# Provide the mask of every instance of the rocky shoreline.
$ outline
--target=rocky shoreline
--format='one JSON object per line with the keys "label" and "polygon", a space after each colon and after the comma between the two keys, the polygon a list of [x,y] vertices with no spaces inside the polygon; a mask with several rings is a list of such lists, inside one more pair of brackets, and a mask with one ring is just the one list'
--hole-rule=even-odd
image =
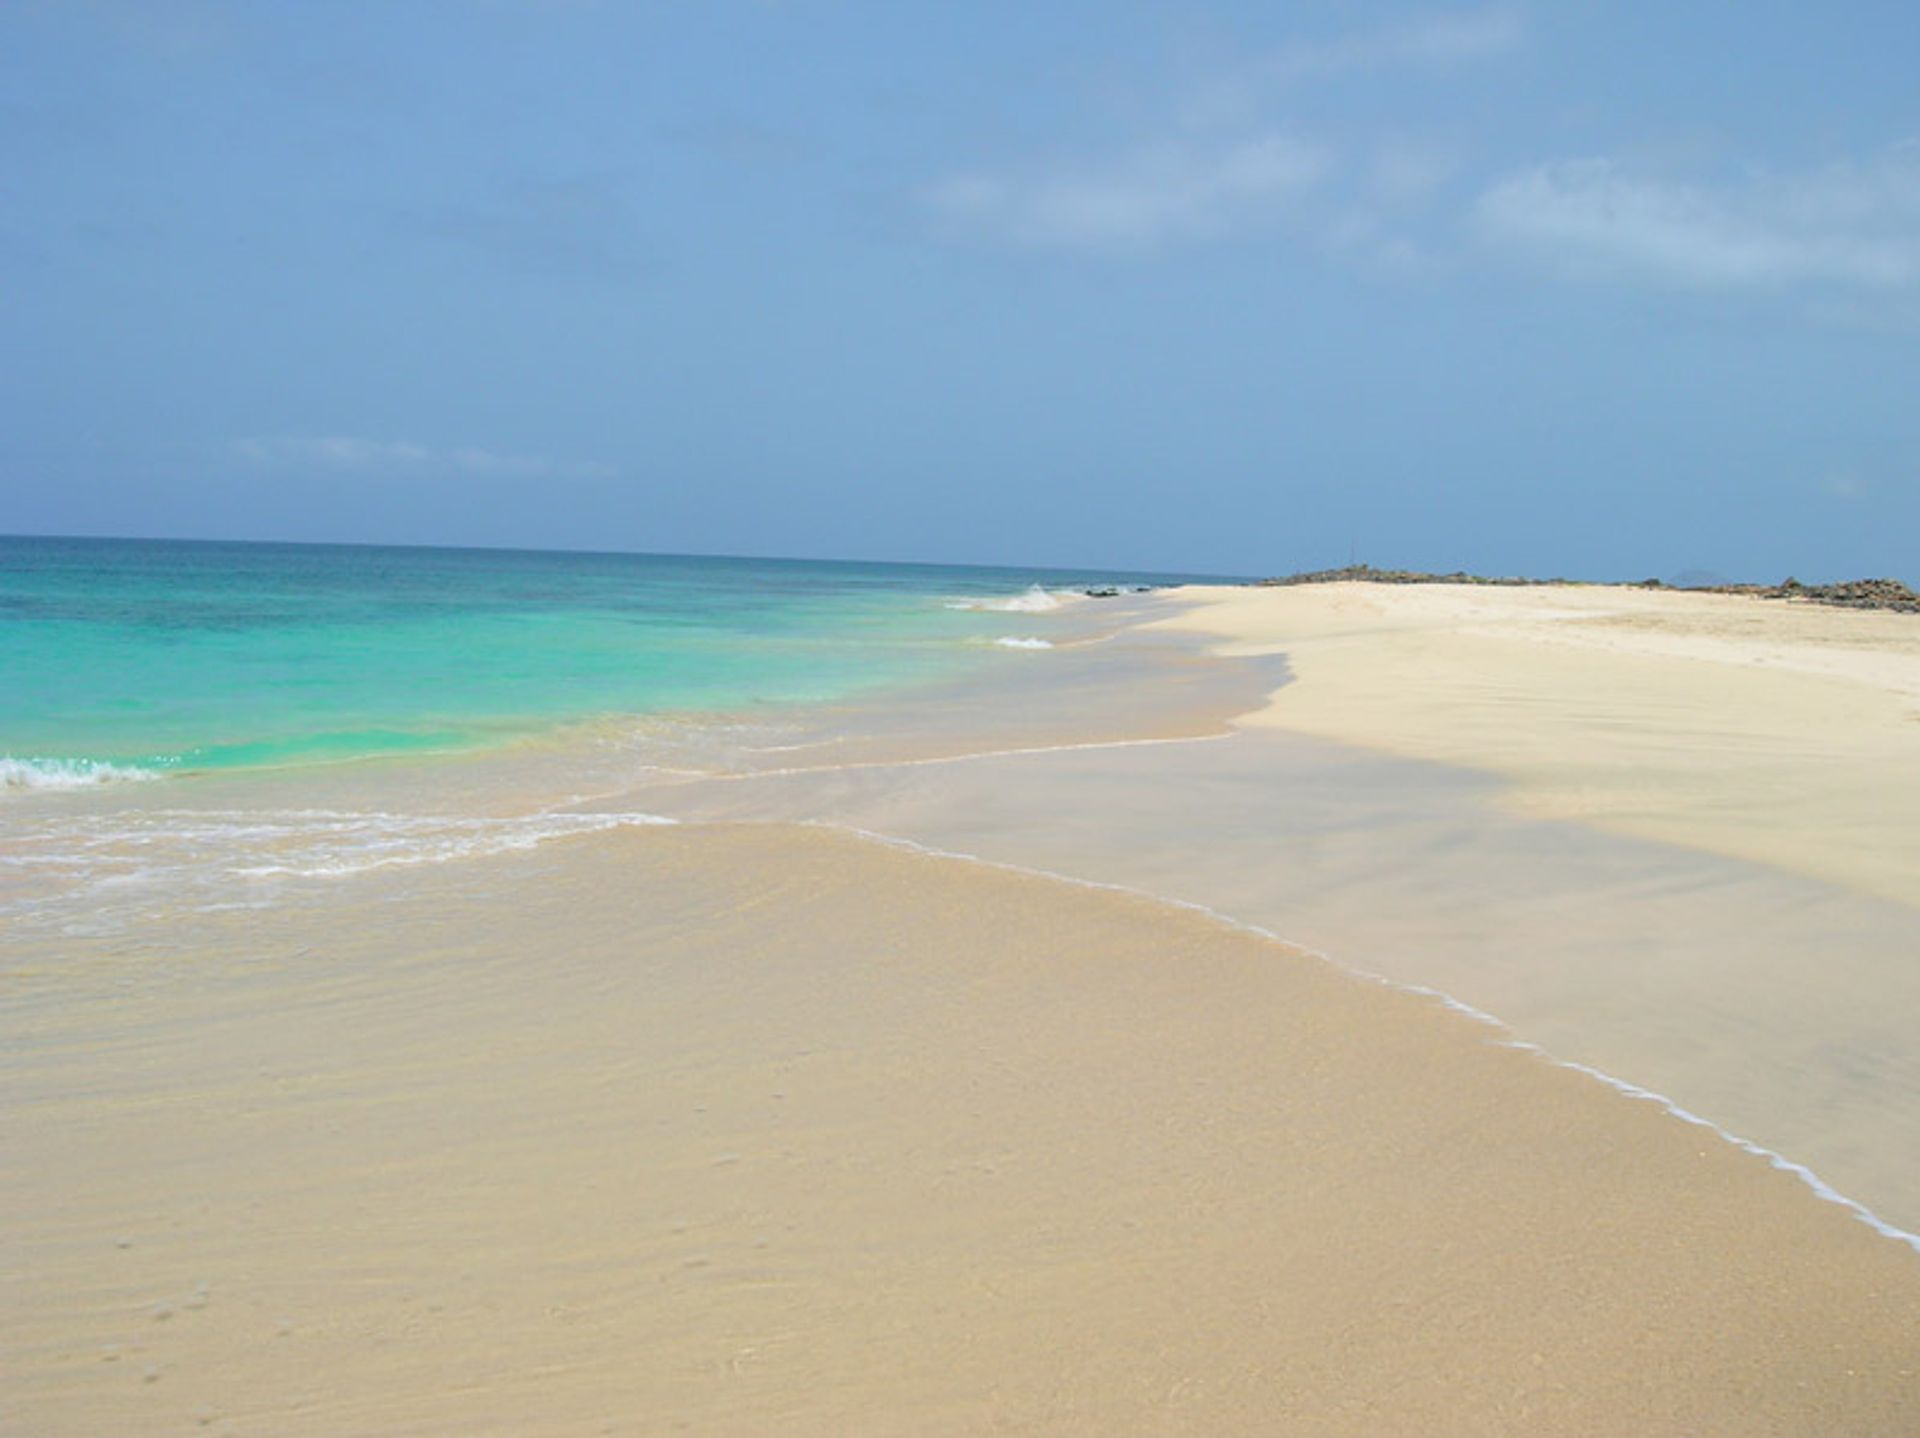
{"label": "rocky shoreline", "polygon": [[1838,607],[1920,613],[1920,595],[1902,582],[1888,578],[1868,578],[1821,585],[1804,584],[1790,577],[1777,584],[1732,583],[1698,586],[1673,586],[1655,578],[1638,581],[1605,582],[1478,575],[1460,571],[1441,573],[1377,568],[1362,563],[1335,569],[1294,573],[1255,581],[1258,586],[1269,587],[1346,582],[1393,584],[1458,584],[1517,587],[1577,584],[1592,587],[1616,587],[1660,590],[1674,588],[1692,592],[1744,595],[1764,599],[1799,600]]}

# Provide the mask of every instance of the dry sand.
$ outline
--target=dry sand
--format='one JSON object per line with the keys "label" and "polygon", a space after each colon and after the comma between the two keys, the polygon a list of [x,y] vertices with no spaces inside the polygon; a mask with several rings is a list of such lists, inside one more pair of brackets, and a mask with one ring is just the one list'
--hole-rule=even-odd
{"label": "dry sand", "polygon": [[1339,584],[1181,591],[1187,610],[1166,624],[1221,636],[1226,654],[1285,653],[1298,679],[1247,722],[1496,772],[1511,781],[1510,801],[1530,815],[1574,818],[1610,829],[1764,863],[1910,904],[1920,903],[1920,616],[1709,594],[1575,586],[1506,586]]}
{"label": "dry sand", "polygon": [[0,1429],[33,1436],[194,1433],[267,1435],[780,1433],[1908,1435],[1920,1429],[1920,1258],[1704,1131],[1491,1039],[1484,1026],[1187,912],[810,831],[724,826],[604,834],[460,866],[366,876],[263,915],[199,918],[170,932],[177,952],[128,945],[37,968],[21,954],[5,1010]]}

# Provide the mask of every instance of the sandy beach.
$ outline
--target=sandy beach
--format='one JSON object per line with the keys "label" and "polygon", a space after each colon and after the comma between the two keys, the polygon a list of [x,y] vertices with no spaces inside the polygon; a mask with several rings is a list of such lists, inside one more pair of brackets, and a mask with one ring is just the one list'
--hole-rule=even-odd
{"label": "sandy beach", "polygon": [[[1902,867],[1920,862],[1909,800],[1920,728],[1901,718],[1917,639],[1909,616],[1818,610],[1748,599],[1610,589],[1347,586],[1183,591],[1143,603],[1104,649],[1115,681],[1106,714],[1196,643],[1251,667],[1216,702],[1264,685],[1267,697],[1234,715],[1218,706],[1168,742],[1061,747],[913,765],[833,762],[648,788],[644,806],[687,817],[826,822],[1203,906],[1402,985],[1439,991],[1496,1018],[1520,1040],[1645,1089],[1811,1168],[1897,1226],[1920,1232],[1920,1062],[1902,1017],[1920,1004],[1920,906],[1900,900]],[[1490,611],[1527,637],[1479,638]],[[1754,847],[1802,861],[1793,868],[1741,852]],[[1615,821],[1634,801],[1650,832]],[[1601,637],[1578,648],[1561,631],[1597,629]],[[1682,836],[1726,836],[1721,852]],[[1351,739],[1321,735],[1351,722]],[[1583,794],[1590,814],[1565,812]]]}
{"label": "sandy beach", "polygon": [[1528,815],[1579,820],[1619,832],[1754,861],[1905,903],[1920,902],[1920,630],[1914,615],[1712,594],[1569,585],[1518,587],[1336,583],[1272,589],[1182,590],[1189,610],[1165,623],[1221,637],[1223,653],[1284,654],[1298,681],[1245,722],[1498,773],[1510,783],[1502,801]]}
{"label": "sandy beach", "polygon": [[1919,1408],[1920,1261],[1750,1154],[1518,1050],[1436,1003],[1382,989],[1208,919],[1155,904],[806,831],[723,826],[598,836],[417,881],[365,885],[366,917],[300,912],[178,935],[196,962],[163,983],[104,973],[13,1019],[4,1197],[8,1429],[33,1434],[863,1433],[1910,1433]]}
{"label": "sandy beach", "polygon": [[[1785,765],[1774,834],[1828,811],[1836,837],[1819,863],[1792,867],[1695,837],[1707,787],[1644,779],[1655,754],[1678,776],[1723,722],[1751,741],[1726,755],[1764,769],[1771,732],[1733,725],[1747,670],[1675,620],[1692,596],[1636,596],[1588,642],[1447,636],[1488,623],[1478,595],[1390,595],[1221,590],[1078,604],[1037,620],[1057,646],[1001,684],[835,711],[781,744],[708,749],[569,810],[580,830],[458,861],[290,881],[273,907],[160,915],[101,936],[17,930],[7,950],[0,1314],[6,1431],[37,1434],[1087,1433],[1908,1434],[1920,1426],[1920,1253],[1885,1230],[1913,1226],[1917,1065],[1905,1032],[1920,916],[1872,865],[1839,882],[1849,808]],[[1795,659],[1758,679],[1804,695],[1769,721],[1817,765],[1825,744],[1793,727],[1818,711],[1855,761],[1896,743],[1884,698],[1817,705],[1872,666],[1824,630],[1884,634],[1895,675],[1911,654],[1878,618],[1760,608]],[[1881,1229],[1768,1158],[1554,1059],[1588,1064],[1810,1168],[1886,1221]],[[1546,629],[1614,596],[1523,591],[1499,624]],[[287,779],[274,804],[363,803],[391,779]],[[438,802],[506,804],[480,761],[435,771]],[[1439,630],[1429,684],[1405,684],[1406,625]],[[1631,774],[1662,801],[1659,835],[1619,820]],[[599,829],[594,816],[633,811],[679,823]],[[210,783],[196,802],[223,813],[239,789]],[[1369,695],[1419,693],[1365,724]],[[1527,757],[1511,776],[1469,741]],[[1568,693],[1590,652],[1608,680]],[[1912,845],[1895,811],[1874,832]]]}

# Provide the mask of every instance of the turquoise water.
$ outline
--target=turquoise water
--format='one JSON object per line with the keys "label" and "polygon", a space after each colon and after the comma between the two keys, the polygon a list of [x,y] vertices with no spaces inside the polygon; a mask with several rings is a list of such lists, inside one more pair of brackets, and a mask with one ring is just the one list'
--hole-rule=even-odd
{"label": "turquoise water", "polygon": [[1031,586],[1166,580],[1169,576],[666,556],[264,544],[0,538],[0,787],[61,787],[116,776],[298,764],[487,747],[595,716],[748,710],[757,705],[831,700],[950,672],[981,657],[981,640],[1018,631],[1019,614],[953,607],[957,601],[1002,602]]}

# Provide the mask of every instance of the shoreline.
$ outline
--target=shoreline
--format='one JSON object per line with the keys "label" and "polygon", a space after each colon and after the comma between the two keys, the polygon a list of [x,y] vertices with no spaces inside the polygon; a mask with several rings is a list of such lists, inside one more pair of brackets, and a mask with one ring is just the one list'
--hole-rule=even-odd
{"label": "shoreline", "polygon": [[[448,862],[274,881],[262,909],[164,914],[96,939],[48,934],[19,950],[2,1070],[27,1162],[0,1183],[7,1209],[32,1221],[5,1243],[33,1291],[0,1320],[47,1433],[271,1418],[274,1432],[410,1432],[512,1417],[512,1432],[569,1432],[614,1417],[722,1432],[985,1431],[1007,1421],[1056,1432],[1209,1432],[1276,1425],[1325,1435],[1518,1423],[1535,1432],[1908,1431],[1920,1412],[1920,1381],[1889,1345],[1920,1322],[1920,1241],[1776,1150],[1615,1074],[1458,984],[1368,969],[1372,953],[1503,967],[1527,945],[1581,928],[1559,910],[1510,933],[1502,886],[1553,897],[1601,882],[1600,904],[1688,936],[1775,891],[1732,866],[1671,897],[1672,857],[1566,823],[1502,818],[1485,779],[1265,729],[1248,718],[1311,684],[1274,656],[1211,657],[1218,635],[1155,624],[1191,591],[1040,616],[1057,636],[1101,631],[978,681],[891,696],[892,709],[822,711],[772,745],[714,734],[704,770],[647,772],[554,809],[579,830]],[[397,768],[330,790],[342,804],[473,801]],[[267,789],[287,804],[320,792],[296,783]]]}
{"label": "shoreline", "polygon": [[[1808,1166],[1727,1129],[1709,1118],[1691,1111],[1667,1095],[1580,1062],[1558,1057],[1542,1046],[1515,1037],[1507,1021],[1439,989],[1396,980],[1352,966],[1327,953],[1264,927],[1201,904],[1123,885],[993,859],[824,820],[808,826],[919,854],[1084,889],[1120,895],[1194,915],[1322,964],[1347,977],[1417,999],[1431,1001],[1502,1036],[1499,1046],[1531,1054],[1553,1067],[1580,1074],[1623,1097],[1652,1104],[1668,1116],[1706,1130],[1728,1146],[1766,1161],[1772,1168],[1797,1178],[1817,1199],[1840,1207],[1875,1233],[1920,1253],[1920,1233],[1899,1227],[1836,1188]],[[1194,742],[1185,739],[1149,739],[1063,748],[1103,748]],[[977,755],[909,762],[925,763],[963,762]],[[1016,753],[1043,753],[1057,750],[1012,751]]]}
{"label": "shoreline", "polygon": [[[1553,1067],[1580,1074],[1625,1098],[1650,1103],[1681,1122],[1709,1130],[1720,1141],[1797,1178],[1820,1201],[1837,1205],[1877,1234],[1920,1253],[1920,1232],[1899,1226],[1856,1197],[1840,1190],[1816,1169],[1689,1108],[1670,1095],[1517,1036],[1510,1021],[1441,988],[1356,965],[1349,958],[1216,907],[1151,888],[953,848],[891,832],[865,828],[841,818],[808,820],[785,814],[777,820],[744,817],[690,821],[698,823],[772,822],[801,825],[931,857],[1137,900],[1196,915],[1325,964],[1353,980],[1439,1005],[1500,1035],[1500,1046],[1528,1052]],[[867,771],[896,771],[1085,753],[1188,745],[1232,737],[1224,734],[1106,740],[950,754],[907,760],[876,759],[721,776],[712,782],[805,779]]]}
{"label": "shoreline", "polygon": [[[1215,912],[1332,958],[1351,973],[1446,996],[1560,1060],[1663,1100],[1811,1173],[1810,1186],[1836,1193],[1902,1234],[1920,1231],[1920,1164],[1899,1137],[1920,1097],[1920,1064],[1890,1018],[1920,996],[1892,958],[1920,943],[1920,912],[1873,893],[1834,888],[1825,875],[1771,870],[1631,831],[1615,836],[1574,816],[1513,805],[1508,788],[1473,769],[1372,753],[1259,722],[1276,708],[1311,698],[1314,672],[1295,662],[1293,676],[1203,745],[1055,745],[1041,751],[955,755],[932,763],[836,754],[783,772],[748,772],[644,786],[625,800],[690,820],[818,821],[1065,878],[1122,888]],[[1142,616],[1145,631],[1202,637],[1231,664],[1278,657],[1281,643],[1224,644],[1215,618],[1165,623],[1165,613],[1204,606],[1206,590],[1160,597]],[[1291,597],[1235,589],[1214,592],[1230,605]],[[1748,601],[1652,596],[1649,602],[1747,607]],[[1685,654],[1659,660],[1683,669],[1707,667]],[[1833,610],[1822,622],[1873,621]]]}
{"label": "shoreline", "polygon": [[[1351,1435],[1519,1425],[1534,1433],[1907,1432],[1920,1398],[1902,1336],[1920,1321],[1920,1264],[1759,1159],[1488,1036],[1482,1024],[1198,913],[788,826],[720,824],[574,838],[544,850],[361,883],[362,917],[292,908],[260,921],[208,916],[187,942],[199,963],[169,983],[48,1010],[31,1030],[34,1082],[13,1062],[20,1145],[0,1190],[30,1220],[3,1240],[27,1279],[5,1336],[23,1363],[15,1407],[49,1435],[124,1427],[367,1434],[454,1430],[645,1432],[677,1421],[716,1432],[1218,1431]],[[57,1212],[32,1197],[77,1171],[93,1175]]]}

